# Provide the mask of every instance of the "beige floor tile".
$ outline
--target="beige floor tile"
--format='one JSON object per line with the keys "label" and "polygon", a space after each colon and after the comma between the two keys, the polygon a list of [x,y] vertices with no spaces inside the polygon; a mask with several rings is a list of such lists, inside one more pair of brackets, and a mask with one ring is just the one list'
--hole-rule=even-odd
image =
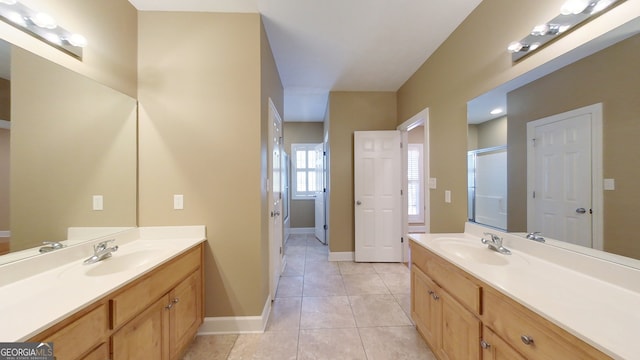
{"label": "beige floor tile", "polygon": [[325,248],[315,247],[307,247],[306,256],[306,261],[311,262],[328,262],[328,252]]}
{"label": "beige floor tile", "polygon": [[274,332],[266,332],[262,334],[243,334],[239,335],[228,357],[229,360],[245,360],[249,359],[254,360],[295,360],[297,355],[298,331],[276,331]]}
{"label": "beige floor tile", "polygon": [[392,359],[415,360],[434,360],[436,359],[423,340],[413,326],[407,326],[405,327],[383,327],[361,328],[358,329],[365,349],[368,360],[385,360]]}
{"label": "beige floor tile", "polygon": [[384,273],[409,273],[409,268],[403,263],[373,263],[373,266],[377,273],[381,274]]}
{"label": "beige floor tile", "polygon": [[351,274],[372,273],[376,273],[372,263],[358,263],[351,261],[343,261],[338,263],[341,274],[345,275],[346,274]]}
{"label": "beige floor tile", "polygon": [[303,287],[303,296],[345,296],[346,292],[341,275],[334,275],[314,274],[312,275],[305,275]]}
{"label": "beige floor tile", "polygon": [[302,301],[302,305],[300,325],[300,329],[340,328],[352,328],[356,327],[355,321],[348,297],[344,296],[332,296],[328,297],[304,297]]}
{"label": "beige floor tile", "polygon": [[270,317],[267,326],[267,331],[295,330],[299,329],[300,318],[300,314],[302,299],[301,297],[292,297],[288,298],[276,298],[273,302]]}
{"label": "beige floor tile", "polygon": [[350,301],[358,327],[387,326],[400,326],[411,325],[410,321],[396,300],[392,295],[360,295],[356,296],[349,296]]}
{"label": "beige floor tile", "polygon": [[305,256],[306,250],[306,246],[285,246],[285,255],[288,256],[300,257],[304,258]]}
{"label": "beige floor tile", "polygon": [[348,295],[382,294],[390,294],[390,292],[381,278],[378,274],[343,274],[343,281]]}
{"label": "beige floor tile", "polygon": [[226,360],[234,344],[238,337],[238,335],[204,335],[202,336],[197,336],[194,341],[190,346],[182,359],[185,360]]}
{"label": "beige floor tile", "polygon": [[320,247],[325,248],[329,247],[324,244],[318,239],[314,236],[310,237],[307,238],[307,244],[306,242],[307,247]]}
{"label": "beige floor tile", "polygon": [[307,245],[307,241],[306,237],[302,235],[297,234],[295,235],[290,235],[288,239],[285,244],[285,246],[289,247],[290,246],[300,246],[304,247]]}
{"label": "beige floor tile", "polygon": [[276,293],[276,298],[291,297],[302,297],[303,280],[303,276],[283,276],[280,277]]}
{"label": "beige floor tile", "polygon": [[339,268],[336,262],[330,262],[325,259],[321,260],[312,261],[310,260],[305,261],[305,275],[339,275],[340,273]]}
{"label": "beige floor tile", "polygon": [[409,294],[394,294],[394,296],[402,309],[405,313],[411,322],[414,323],[412,318],[411,317],[411,295]]}
{"label": "beige floor tile", "polygon": [[300,276],[304,275],[305,265],[305,260],[303,256],[302,258],[296,257],[291,257],[287,256],[286,261],[285,268],[281,276],[285,277],[290,276]]}
{"label": "beige floor tile", "polygon": [[333,360],[337,359],[344,360],[366,360],[366,356],[357,329],[330,329],[308,330],[301,330],[299,335],[298,354],[298,360],[305,360],[309,359],[318,360]]}
{"label": "beige floor tile", "polygon": [[392,294],[410,294],[410,272],[405,273],[383,273],[379,274],[379,275],[386,286]]}

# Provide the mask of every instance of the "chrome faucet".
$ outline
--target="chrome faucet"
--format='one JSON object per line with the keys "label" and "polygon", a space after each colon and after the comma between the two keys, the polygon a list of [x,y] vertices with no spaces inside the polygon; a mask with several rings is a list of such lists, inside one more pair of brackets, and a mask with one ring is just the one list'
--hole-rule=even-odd
{"label": "chrome faucet", "polygon": [[528,239],[540,242],[545,242],[544,236],[543,238],[540,234],[540,232],[533,232],[527,234],[526,237]]}
{"label": "chrome faucet", "polygon": [[41,247],[39,250],[40,253],[44,253],[60,249],[64,247],[63,243],[57,242],[45,241],[41,244],[46,245],[46,246]]}
{"label": "chrome faucet", "polygon": [[503,239],[497,235],[492,233],[486,232],[483,234],[490,237],[490,239],[481,238],[481,242],[484,244],[488,245],[489,249],[496,251],[502,254],[509,255],[511,254],[511,251],[506,248],[502,245]]}
{"label": "chrome faucet", "polygon": [[94,246],[94,255],[84,261],[84,264],[92,264],[103,260],[112,256],[112,253],[118,250],[118,246],[108,247],[108,244],[115,241],[115,239],[111,239],[109,240],[103,241],[95,245]]}

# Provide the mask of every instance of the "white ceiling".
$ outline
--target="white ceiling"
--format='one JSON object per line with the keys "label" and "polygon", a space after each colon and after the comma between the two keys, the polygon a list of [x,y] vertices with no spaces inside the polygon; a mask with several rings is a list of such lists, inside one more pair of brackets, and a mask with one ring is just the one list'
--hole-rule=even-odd
{"label": "white ceiling", "polygon": [[129,0],[138,10],[171,11],[247,12],[259,12],[263,15],[265,26],[285,91],[285,108],[283,117],[285,121],[323,121],[329,91],[396,91],[458,26],[482,0],[233,0]]}

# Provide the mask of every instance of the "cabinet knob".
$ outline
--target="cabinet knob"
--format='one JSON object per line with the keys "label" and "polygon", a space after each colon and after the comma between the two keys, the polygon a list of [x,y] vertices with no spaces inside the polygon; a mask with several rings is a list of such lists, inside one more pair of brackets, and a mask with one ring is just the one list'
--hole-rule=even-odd
{"label": "cabinet knob", "polygon": [[525,335],[523,335],[521,336],[521,340],[524,344],[528,345],[532,345],[534,342],[533,338],[529,336]]}
{"label": "cabinet knob", "polygon": [[171,301],[169,304],[165,306],[166,311],[167,310],[170,310],[174,305],[173,301],[172,303]]}
{"label": "cabinet knob", "polygon": [[491,346],[492,345],[488,343],[484,340],[482,340],[481,339],[480,344],[483,349],[489,349]]}
{"label": "cabinet knob", "polygon": [[172,300],[172,304],[177,304],[179,302],[179,298],[175,297],[177,298],[175,298]]}

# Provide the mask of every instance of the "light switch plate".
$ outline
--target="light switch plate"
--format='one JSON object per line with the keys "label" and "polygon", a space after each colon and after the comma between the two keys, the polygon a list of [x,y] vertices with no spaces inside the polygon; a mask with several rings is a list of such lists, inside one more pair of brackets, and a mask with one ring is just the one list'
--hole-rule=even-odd
{"label": "light switch plate", "polygon": [[436,178],[429,178],[429,188],[432,189],[436,189],[437,183]]}
{"label": "light switch plate", "polygon": [[92,209],[95,211],[102,211],[103,209],[103,196],[101,195],[93,195],[92,200]]}
{"label": "light switch plate", "polygon": [[606,190],[615,190],[615,179],[604,179],[603,185],[603,189]]}
{"label": "light switch plate", "polygon": [[449,190],[445,190],[445,202],[447,203],[451,203],[451,191]]}
{"label": "light switch plate", "polygon": [[175,194],[173,200],[174,204],[173,205],[174,210],[180,210],[184,209],[184,196],[181,194]]}

